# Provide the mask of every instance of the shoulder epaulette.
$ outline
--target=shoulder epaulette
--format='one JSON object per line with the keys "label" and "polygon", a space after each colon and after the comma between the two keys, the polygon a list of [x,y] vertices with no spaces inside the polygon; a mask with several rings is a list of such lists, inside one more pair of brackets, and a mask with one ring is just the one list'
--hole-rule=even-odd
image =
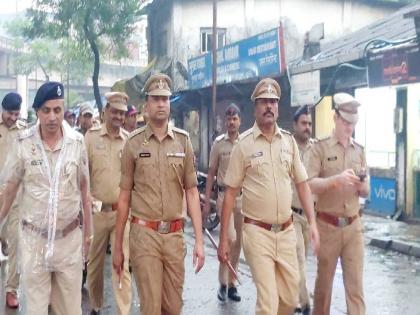
{"label": "shoulder epaulette", "polygon": [[122,132],[127,138],[129,135],[131,133],[126,130],[122,128],[121,129]]}
{"label": "shoulder epaulette", "polygon": [[322,142],[330,139],[332,137],[330,136],[325,136],[327,137],[322,137],[317,140],[316,142]]}
{"label": "shoulder epaulette", "polygon": [[224,134],[220,134],[222,135],[217,136],[214,141],[217,142],[221,141],[222,140],[223,140],[225,135]]}
{"label": "shoulder epaulette", "polygon": [[19,131],[17,136],[18,140],[23,140],[30,137],[34,135],[35,129],[33,126],[32,128],[24,129]]}
{"label": "shoulder epaulette", "polygon": [[186,131],[182,129],[176,127],[172,127],[172,130],[175,132],[180,133],[188,137],[189,137],[189,133]]}
{"label": "shoulder epaulette", "polygon": [[144,127],[141,127],[135,130],[129,134],[128,139],[130,139],[138,135],[146,130],[146,126],[142,126]]}
{"label": "shoulder epaulette", "polygon": [[253,128],[251,128],[247,130],[240,134],[238,140],[240,141],[247,137],[247,136],[252,135],[253,132]]}
{"label": "shoulder epaulette", "polygon": [[363,149],[364,149],[364,146],[360,144],[353,139],[353,143],[359,147]]}
{"label": "shoulder epaulette", "polygon": [[318,142],[319,140],[316,138],[310,138],[309,141],[310,144],[314,144]]}
{"label": "shoulder epaulette", "polygon": [[22,129],[28,128],[27,127],[27,123],[23,121],[19,120],[17,120],[16,123],[17,128],[21,130]]}
{"label": "shoulder epaulette", "polygon": [[290,136],[292,136],[292,133],[284,129],[279,128],[281,132],[286,134]]}
{"label": "shoulder epaulette", "polygon": [[101,125],[94,125],[86,132],[100,131],[101,129]]}

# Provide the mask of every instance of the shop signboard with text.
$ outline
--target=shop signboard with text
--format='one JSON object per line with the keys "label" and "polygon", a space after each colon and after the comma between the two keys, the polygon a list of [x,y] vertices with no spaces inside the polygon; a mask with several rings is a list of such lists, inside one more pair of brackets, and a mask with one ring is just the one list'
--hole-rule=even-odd
{"label": "shop signboard with text", "polygon": [[[282,34],[282,28],[280,27],[225,46],[217,50],[217,84],[221,84],[268,76],[279,76],[285,69],[285,61]],[[212,53],[207,53],[202,55],[188,60],[189,89],[197,89],[212,86]]]}

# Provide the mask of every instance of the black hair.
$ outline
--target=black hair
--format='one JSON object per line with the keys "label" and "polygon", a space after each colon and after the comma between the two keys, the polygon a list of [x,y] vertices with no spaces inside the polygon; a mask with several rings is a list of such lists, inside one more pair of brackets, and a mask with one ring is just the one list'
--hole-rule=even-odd
{"label": "black hair", "polygon": [[300,116],[303,115],[311,115],[311,113],[308,105],[304,105],[300,107],[299,107],[295,113],[294,112],[293,118],[294,122],[296,122],[298,121]]}
{"label": "black hair", "polygon": [[232,103],[226,108],[225,115],[226,116],[231,116],[238,115],[238,117],[241,117],[241,111],[238,106],[233,103]]}

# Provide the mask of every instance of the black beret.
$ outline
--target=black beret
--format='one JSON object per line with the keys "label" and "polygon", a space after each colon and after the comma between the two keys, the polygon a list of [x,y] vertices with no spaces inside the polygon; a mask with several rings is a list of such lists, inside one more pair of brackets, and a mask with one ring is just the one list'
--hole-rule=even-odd
{"label": "black beret", "polygon": [[40,87],[37,92],[32,107],[36,110],[40,108],[46,101],[51,100],[60,99],[64,99],[64,88],[62,84],[62,83],[51,81],[49,81],[40,86]]}
{"label": "black beret", "polygon": [[310,115],[311,113],[308,105],[304,105],[300,107],[299,107],[297,111],[294,113],[293,118],[295,122],[297,122],[300,116],[304,114],[306,115]]}
{"label": "black beret", "polygon": [[17,111],[21,109],[22,98],[21,97],[18,93],[12,92],[8,93],[8,95],[7,93],[2,102],[2,108],[7,111]]}

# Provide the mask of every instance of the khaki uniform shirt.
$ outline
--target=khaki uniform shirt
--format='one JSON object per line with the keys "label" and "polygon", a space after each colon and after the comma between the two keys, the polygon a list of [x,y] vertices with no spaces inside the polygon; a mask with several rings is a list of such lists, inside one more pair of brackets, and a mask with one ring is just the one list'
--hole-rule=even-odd
{"label": "khaki uniform shirt", "polygon": [[307,180],[307,175],[299,156],[297,145],[293,137],[289,132],[282,130],[275,126],[275,135],[270,143],[255,123],[253,127],[241,135],[238,144],[234,146],[224,182],[227,186],[237,188],[242,186],[243,194],[243,200],[242,211],[245,216],[270,224],[281,224],[288,220],[291,215],[291,204],[292,198],[291,181],[298,183]]}
{"label": "khaki uniform shirt", "polygon": [[6,162],[7,154],[12,150],[11,146],[15,141],[17,137],[18,131],[23,129],[26,127],[25,126],[22,122],[18,121],[13,125],[9,128],[7,127],[3,121],[2,114],[0,111],[0,171],[2,170]]}
{"label": "khaki uniform shirt", "polygon": [[217,176],[216,174],[217,183],[220,187],[224,185],[224,181],[225,175],[227,170],[232,149],[234,144],[238,142],[238,139],[234,140],[234,142],[231,141],[227,133],[217,137],[214,142],[211,149],[210,153],[209,162],[209,167],[217,170]]}
{"label": "khaki uniform shirt", "polygon": [[[300,158],[303,163],[305,157],[308,153],[309,152],[312,145],[313,145],[314,141],[313,139],[309,139],[308,143],[306,145],[302,146],[298,144],[299,154],[300,152]],[[302,209],[302,206],[298,196],[297,191],[295,187],[295,185],[292,185],[293,196],[292,201],[292,207],[300,209]]]}
{"label": "khaki uniform shirt", "polygon": [[56,164],[61,151],[64,146],[65,151],[59,175],[57,221],[57,230],[62,230],[77,217],[81,209],[81,200],[80,181],[82,177],[88,176],[87,161],[85,146],[82,135],[71,129],[63,125],[63,138],[53,150],[43,143],[39,131],[39,126],[38,124],[19,133],[18,140],[11,153],[11,160],[9,158],[6,166],[8,170],[6,181],[20,183],[22,188],[22,196],[20,202],[21,213],[24,220],[42,229],[47,229],[48,225],[48,218],[47,214],[50,185],[42,152],[42,146],[44,146],[47,158],[50,164],[51,176],[53,176]]}
{"label": "khaki uniform shirt", "polygon": [[86,149],[88,157],[91,183],[91,193],[94,198],[105,204],[112,204],[118,202],[119,192],[119,186],[121,174],[121,162],[122,150],[129,134],[121,128],[118,137],[110,136],[104,123],[102,126],[93,127],[87,132],[85,137]]}
{"label": "khaki uniform shirt", "polygon": [[124,147],[122,155],[122,168],[120,188],[126,190],[132,190],[131,199],[132,214],[144,220],[157,221],[167,221],[182,218],[182,213],[184,190],[197,186],[197,179],[194,164],[194,155],[191,142],[187,132],[180,129],[169,126],[166,136],[160,143],[148,124],[131,133]]}
{"label": "khaki uniform shirt", "polygon": [[[353,169],[356,174],[363,168],[367,170],[364,148],[351,139],[350,144],[346,149],[339,143],[337,138],[334,135],[319,141],[313,145],[309,153],[305,158],[305,163],[309,178],[327,178],[339,174],[347,169]],[[356,215],[360,211],[359,198],[357,193],[346,191],[340,188],[332,188],[317,196],[316,210],[319,212],[326,212],[339,217],[350,217]]]}
{"label": "khaki uniform shirt", "polygon": [[[4,124],[1,111],[0,114],[0,206],[2,203],[3,197],[1,192],[2,188],[1,189],[2,181],[2,177],[6,175],[8,171],[2,168],[5,166],[7,158],[13,148],[17,140],[17,136],[19,131],[24,129],[26,127],[24,123],[20,122],[19,120],[13,125],[9,128]],[[14,208],[16,206],[19,199],[20,189],[18,195],[15,199],[14,204]]]}

